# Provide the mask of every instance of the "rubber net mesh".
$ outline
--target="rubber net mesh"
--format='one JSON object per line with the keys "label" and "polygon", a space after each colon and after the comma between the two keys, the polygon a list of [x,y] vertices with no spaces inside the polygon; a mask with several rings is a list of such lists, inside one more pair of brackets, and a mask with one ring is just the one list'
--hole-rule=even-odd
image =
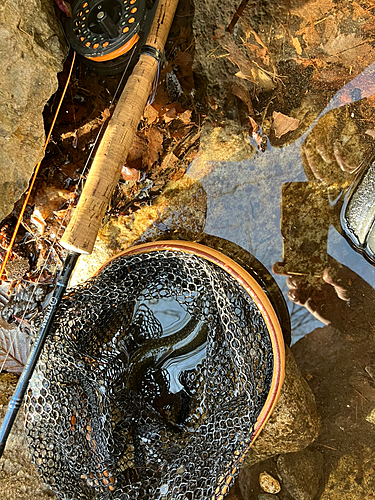
{"label": "rubber net mesh", "polygon": [[[254,425],[266,399],[272,379],[273,357],[268,330],[257,306],[242,286],[224,270],[200,257],[180,252],[160,251],[115,259],[90,281],[72,290],[64,299],[30,385],[26,402],[25,431],[32,459],[45,483],[49,484],[60,499],[147,499],[182,500],[224,498],[233,482],[251,441]],[[152,307],[161,301],[173,301],[184,311],[185,319],[174,332],[165,330]]]}

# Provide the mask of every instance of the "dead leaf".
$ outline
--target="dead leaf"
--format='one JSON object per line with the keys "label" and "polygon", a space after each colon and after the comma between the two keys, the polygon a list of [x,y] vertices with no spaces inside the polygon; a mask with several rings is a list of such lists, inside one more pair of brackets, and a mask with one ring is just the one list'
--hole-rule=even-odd
{"label": "dead leaf", "polygon": [[178,119],[182,121],[183,123],[187,124],[191,123],[191,118],[192,112],[191,110],[187,110],[182,113],[178,115]]}
{"label": "dead leaf", "polygon": [[54,211],[58,211],[73,195],[70,191],[62,189],[57,189],[56,187],[47,185],[39,188],[34,198],[34,203],[35,207],[34,211],[37,217],[41,217],[44,221],[51,216]]}
{"label": "dead leaf", "polygon": [[[222,28],[215,30],[215,36],[220,44],[228,53],[226,57],[235,65],[240,69],[235,76],[253,83],[259,86],[263,90],[268,91],[273,90],[276,86],[273,80],[274,77],[277,77],[276,69],[270,58],[268,50],[258,35],[251,29],[248,30],[246,39],[242,41],[243,45],[247,50],[246,55],[234,41],[232,36]],[[260,46],[254,45],[249,38],[253,35],[255,40]]]}
{"label": "dead leaf", "polygon": [[148,141],[148,146],[146,151],[142,159],[142,166],[148,169],[159,159],[159,155],[163,152],[163,141],[164,137],[162,133],[156,126],[152,126],[149,132],[147,137]]}
{"label": "dead leaf", "polygon": [[177,49],[176,52],[176,56],[174,60],[173,59],[173,64],[179,66],[180,69],[183,76],[186,77],[193,75],[192,65],[193,63],[193,56],[192,54],[187,52],[183,52]]}
{"label": "dead leaf", "polygon": [[347,35],[343,34],[339,34],[339,35],[330,39],[323,45],[320,47],[329,55],[336,56],[344,52],[355,48],[363,42],[362,38],[357,37],[355,33],[351,33]]}
{"label": "dead leaf", "polygon": [[30,350],[30,341],[26,333],[0,319],[0,367],[5,371],[18,374],[22,373],[23,368],[27,360]]}
{"label": "dead leaf", "polygon": [[375,51],[369,42],[353,33],[346,35],[341,33],[327,41],[326,43],[321,45],[321,47],[328,56],[327,62],[332,63],[340,64],[349,69],[352,75],[360,73],[363,69],[374,61],[375,57]]}
{"label": "dead leaf", "polygon": [[145,109],[143,117],[148,121],[146,122],[150,125],[158,121],[159,117],[159,112],[152,106],[154,105],[147,105],[147,106]]}
{"label": "dead leaf", "polygon": [[138,132],[134,137],[128,156],[126,160],[126,165],[131,168],[135,168],[136,167],[141,168],[142,164],[142,158],[146,151],[148,146],[148,141],[143,132]]}
{"label": "dead leaf", "polygon": [[291,117],[279,112],[273,112],[273,118],[272,129],[274,130],[276,138],[280,138],[287,133],[294,130],[299,126],[300,120]]}
{"label": "dead leaf", "polygon": [[251,98],[250,93],[245,83],[241,81],[237,81],[239,82],[234,82],[231,87],[231,93],[238,97],[241,101],[245,103],[248,109],[249,116],[250,115],[254,115],[254,111]]}

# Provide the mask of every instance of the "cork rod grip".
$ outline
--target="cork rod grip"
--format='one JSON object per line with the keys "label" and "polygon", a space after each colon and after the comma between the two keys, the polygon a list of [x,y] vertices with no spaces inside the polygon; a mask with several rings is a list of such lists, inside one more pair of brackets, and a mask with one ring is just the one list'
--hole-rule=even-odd
{"label": "cork rod grip", "polygon": [[[155,58],[147,54],[141,54],[140,58],[126,84],[96,154],[79,201],[71,220],[60,242],[64,248],[83,254],[91,253],[107,207],[120,175],[121,169],[126,160],[129,151],[138,125],[148,100],[157,71],[158,63]],[[179,0],[159,0],[154,20],[146,43],[162,52],[164,48],[177,6]]]}

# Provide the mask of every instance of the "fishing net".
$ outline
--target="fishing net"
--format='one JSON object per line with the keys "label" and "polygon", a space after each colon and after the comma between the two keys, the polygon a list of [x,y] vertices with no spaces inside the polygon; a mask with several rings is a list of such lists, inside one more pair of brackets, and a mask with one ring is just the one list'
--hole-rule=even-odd
{"label": "fishing net", "polygon": [[88,282],[73,289],[63,300],[29,388],[26,402],[25,432],[32,458],[44,482],[50,485],[60,499],[170,500],[223,499],[232,485],[254,436],[275,379],[275,349],[266,314],[244,286],[227,270],[202,256],[182,251],[158,250],[121,256],[113,260]]}

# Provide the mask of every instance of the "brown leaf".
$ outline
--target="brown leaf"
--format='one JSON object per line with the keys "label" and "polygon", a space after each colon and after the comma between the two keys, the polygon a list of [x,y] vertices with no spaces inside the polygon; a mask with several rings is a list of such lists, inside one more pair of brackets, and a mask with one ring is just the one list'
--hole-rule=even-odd
{"label": "brown leaf", "polygon": [[178,115],[178,119],[182,121],[183,123],[187,124],[191,123],[191,118],[192,112],[191,110],[187,110],[182,113]]}
{"label": "brown leaf", "polygon": [[142,158],[146,151],[148,146],[148,141],[143,132],[138,132],[134,137],[126,162],[127,166],[132,163],[133,163]]}
{"label": "brown leaf", "polygon": [[291,10],[291,14],[295,15],[309,22],[313,21],[317,21],[321,19],[325,16],[327,12],[335,7],[333,0],[315,0],[317,1],[299,2],[295,2]]}
{"label": "brown leaf", "polygon": [[249,36],[254,36],[255,40],[262,46],[257,47],[247,39],[243,41],[243,45],[247,48],[248,52],[246,55],[235,43],[232,36],[222,28],[215,30],[215,36],[220,44],[228,53],[226,57],[235,65],[240,69],[235,75],[239,78],[249,81],[257,85],[264,90],[269,91],[277,87],[273,81],[273,77],[277,75],[274,68],[271,64],[268,51],[258,35],[253,30],[249,30]]}
{"label": "brown leaf", "polygon": [[163,150],[163,140],[164,136],[156,126],[152,126],[149,132],[147,137],[148,141],[148,146],[146,151],[142,159],[142,166],[148,169],[159,159],[159,155]]}
{"label": "brown leaf", "polygon": [[157,111],[153,105],[147,105],[144,112],[144,117],[147,121],[149,125],[150,125],[158,121],[159,117],[159,112]]}
{"label": "brown leaf", "polygon": [[352,75],[358,74],[360,72],[374,61],[375,57],[375,51],[371,45],[371,44],[353,33],[346,35],[341,33],[327,41],[327,43],[321,45],[321,47],[329,56],[326,62],[340,64],[351,70]]}
{"label": "brown leaf", "polygon": [[274,131],[277,138],[281,137],[287,133],[294,130],[298,127],[300,120],[291,117],[279,112],[273,112],[273,119],[272,128]]}
{"label": "brown leaf", "polygon": [[193,55],[187,52],[183,52],[179,50],[176,50],[176,54],[177,54],[173,62],[174,65],[178,65],[180,69],[182,74],[184,77],[191,76],[193,73],[192,67],[193,59]]}
{"label": "brown leaf", "polygon": [[30,349],[30,341],[27,335],[17,327],[10,325],[1,319],[0,320],[0,368],[5,371],[18,374],[22,373],[23,367],[27,360]]}
{"label": "brown leaf", "polygon": [[37,213],[37,217],[41,217],[45,220],[52,215],[53,212],[59,210],[63,206],[66,201],[70,199],[74,195],[70,191],[62,189],[58,189],[54,186],[44,186],[38,190],[34,198],[34,203],[35,207],[34,211]]}
{"label": "brown leaf", "polygon": [[241,81],[237,81],[239,82],[234,82],[231,87],[231,92],[236,96],[243,102],[245,103],[248,109],[248,113],[251,115],[254,115],[254,111],[251,98],[250,93],[245,83]]}

